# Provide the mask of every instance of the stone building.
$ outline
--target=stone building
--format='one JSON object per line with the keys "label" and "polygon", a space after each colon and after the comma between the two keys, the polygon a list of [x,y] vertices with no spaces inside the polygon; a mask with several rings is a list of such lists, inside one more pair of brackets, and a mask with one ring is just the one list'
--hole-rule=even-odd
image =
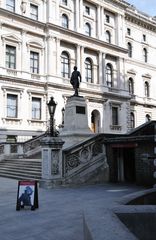
{"label": "stone building", "polygon": [[23,141],[46,131],[49,117],[46,105],[52,95],[57,103],[55,118],[57,127],[62,125],[63,117],[63,109],[65,106],[67,97],[73,95],[73,91],[70,81],[70,76],[75,64],[82,75],[82,81],[80,85],[80,95],[85,97],[88,109],[88,117],[89,127],[96,133],[104,133],[123,134],[146,121],[156,119],[156,93],[154,92],[155,84],[155,71],[156,64],[154,60],[156,53],[156,19],[143,13],[138,11],[135,7],[124,1],[120,0],[91,0],[89,1],[80,0],[0,0],[0,7],[0,118],[0,141]]}

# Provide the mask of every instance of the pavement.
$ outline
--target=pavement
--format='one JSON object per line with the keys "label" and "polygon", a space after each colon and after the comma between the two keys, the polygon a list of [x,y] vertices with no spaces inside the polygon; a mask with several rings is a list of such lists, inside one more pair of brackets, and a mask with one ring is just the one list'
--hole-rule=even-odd
{"label": "pavement", "polygon": [[121,184],[103,184],[84,186],[65,188],[46,189],[38,188],[39,208],[34,211],[28,209],[21,209],[20,211],[16,211],[16,205],[18,181],[5,178],[0,178],[0,240],[103,240],[101,239],[108,240],[132,240],[137,239],[128,230],[120,221],[114,213],[112,209],[120,205],[120,201],[125,195],[142,190],[143,188],[132,185]]}

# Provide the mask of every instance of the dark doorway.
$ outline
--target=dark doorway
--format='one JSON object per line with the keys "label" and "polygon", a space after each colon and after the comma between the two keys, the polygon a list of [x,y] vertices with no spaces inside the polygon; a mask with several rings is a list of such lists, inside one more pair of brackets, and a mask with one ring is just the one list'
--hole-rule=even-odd
{"label": "dark doorway", "polygon": [[123,152],[124,169],[124,180],[127,182],[135,182],[136,178],[136,174],[134,173],[136,173],[135,164],[135,153],[134,148],[125,148]]}

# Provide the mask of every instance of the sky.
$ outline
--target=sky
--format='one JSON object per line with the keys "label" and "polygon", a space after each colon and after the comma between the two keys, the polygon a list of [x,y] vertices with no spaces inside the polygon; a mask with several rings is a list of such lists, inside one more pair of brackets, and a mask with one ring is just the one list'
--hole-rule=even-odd
{"label": "sky", "polygon": [[156,0],[127,0],[127,2],[133,5],[139,10],[144,12],[151,16],[156,16]]}

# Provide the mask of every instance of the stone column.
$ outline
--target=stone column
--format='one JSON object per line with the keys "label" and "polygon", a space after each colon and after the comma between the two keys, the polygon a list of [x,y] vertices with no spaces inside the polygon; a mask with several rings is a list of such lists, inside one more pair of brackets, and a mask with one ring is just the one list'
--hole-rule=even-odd
{"label": "stone column", "polygon": [[41,187],[50,188],[54,186],[60,182],[62,177],[62,147],[64,143],[60,137],[52,137],[48,136],[48,137],[43,138],[41,142],[42,148],[42,178],[40,182],[40,185]]}
{"label": "stone column", "polygon": [[118,71],[117,74],[118,84],[117,85],[119,86],[116,86],[122,89],[126,87],[125,84],[125,76],[124,78],[125,74],[125,69],[124,62],[124,58],[120,58],[120,56],[117,60],[117,67]]}
{"label": "stone column", "polygon": [[81,72],[80,65],[80,45],[77,45],[76,54],[76,65],[79,71]]}
{"label": "stone column", "polygon": [[83,29],[83,21],[84,23],[83,18],[83,0],[78,1],[80,2],[79,9],[79,15],[80,13],[79,18],[79,26],[81,33]]}
{"label": "stone column", "polygon": [[79,31],[79,20],[80,22],[79,16],[80,12],[79,14],[80,11],[79,6],[79,0],[76,0],[75,7],[75,14],[76,18],[75,16],[76,25],[75,23],[76,29],[76,31]]}
{"label": "stone column", "polygon": [[[56,62],[56,57],[54,62],[53,53],[54,49],[56,49],[56,47],[55,38],[49,35],[47,38],[47,54],[48,52],[47,57],[47,73],[48,75],[52,75],[53,73],[56,74],[56,65],[55,67]],[[52,63],[52,62],[55,63],[55,65],[54,63],[52,67]]]}
{"label": "stone column", "polygon": [[104,9],[105,8],[101,7],[101,39],[104,39]]}
{"label": "stone column", "polygon": [[80,48],[80,70],[82,77],[82,82],[85,82],[85,66],[84,61],[85,63],[84,54],[84,48],[82,45]]}
{"label": "stone column", "polygon": [[105,81],[106,71],[106,66],[104,65],[106,65],[105,61],[106,55],[105,53],[102,53],[102,84],[105,85]]}
{"label": "stone column", "polygon": [[98,5],[97,10],[97,38],[99,38],[100,40],[101,36],[101,16],[100,5]]}
{"label": "stone column", "polygon": [[56,41],[56,71],[57,75],[60,75],[61,73],[60,69],[61,69],[60,63],[61,65],[60,61],[61,63],[60,58],[61,58],[60,45],[60,39],[57,38]]}
{"label": "stone column", "polygon": [[92,68],[93,74],[93,82],[96,84],[98,84],[98,80],[99,82],[98,78],[97,65],[93,64]]}
{"label": "stone column", "polygon": [[103,72],[103,65],[102,52],[99,52],[98,61],[98,67],[99,65],[98,72],[98,82],[96,83],[101,84],[102,84]]}
{"label": "stone column", "polygon": [[124,43],[125,35],[125,31],[123,21],[123,16],[120,14],[118,14],[116,18],[117,18],[116,21],[116,44],[122,47]]}
{"label": "stone column", "polygon": [[[21,52],[21,70],[22,72],[26,72],[29,71],[28,66],[28,62],[26,61],[28,61],[27,57],[29,57],[26,45],[27,35],[26,31],[22,31],[21,34],[22,39]],[[22,56],[24,55],[25,57]]]}
{"label": "stone column", "polygon": [[59,4],[60,1],[56,0],[56,24],[59,25],[60,25],[60,17]]}

